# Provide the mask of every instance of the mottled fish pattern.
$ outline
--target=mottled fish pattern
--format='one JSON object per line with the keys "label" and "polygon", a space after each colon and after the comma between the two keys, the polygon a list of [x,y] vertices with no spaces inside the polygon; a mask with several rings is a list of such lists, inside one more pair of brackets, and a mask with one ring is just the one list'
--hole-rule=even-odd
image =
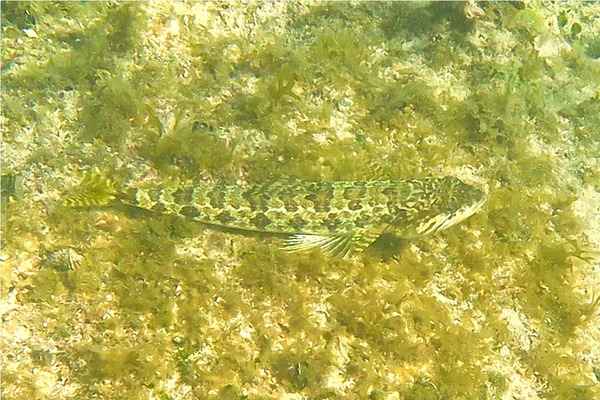
{"label": "mottled fish pattern", "polygon": [[[165,188],[150,191],[137,189],[132,195],[136,199],[127,201],[134,205],[151,211],[179,215],[209,224],[236,229],[286,234],[285,248],[290,251],[304,251],[319,247],[330,257],[345,257],[362,251],[384,233],[391,233],[402,238],[410,238],[430,234],[457,224],[481,209],[486,201],[486,193],[453,177],[404,180],[312,182],[291,180],[277,181],[256,185],[210,185],[203,183],[189,187]],[[73,201],[76,206],[86,201]],[[120,197],[116,193],[111,199]]]}

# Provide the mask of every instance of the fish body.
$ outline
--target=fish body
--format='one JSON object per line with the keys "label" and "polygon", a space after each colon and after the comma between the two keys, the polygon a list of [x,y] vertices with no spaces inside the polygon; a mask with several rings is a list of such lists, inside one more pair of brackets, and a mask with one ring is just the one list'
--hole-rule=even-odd
{"label": "fish body", "polygon": [[136,190],[131,204],[151,211],[180,215],[203,223],[235,229],[287,234],[286,249],[290,251],[303,251],[320,247],[328,256],[340,258],[362,251],[384,233],[391,233],[401,238],[412,238],[433,233],[457,224],[480,210],[486,202],[486,193],[453,177],[405,180],[348,181],[318,182],[287,180],[276,181],[255,185],[210,185],[203,183],[189,187],[165,188],[152,191]]}

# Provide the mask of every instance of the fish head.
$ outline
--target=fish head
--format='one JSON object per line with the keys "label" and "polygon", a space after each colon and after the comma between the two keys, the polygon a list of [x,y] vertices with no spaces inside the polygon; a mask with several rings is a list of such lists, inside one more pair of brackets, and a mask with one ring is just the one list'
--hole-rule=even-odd
{"label": "fish head", "polygon": [[454,177],[446,177],[438,179],[431,179],[419,181],[411,191],[407,200],[400,205],[397,215],[390,225],[389,231],[402,238],[409,238],[428,235],[446,229],[463,221],[479,211],[485,204],[487,200],[487,188],[479,188],[466,184]]}

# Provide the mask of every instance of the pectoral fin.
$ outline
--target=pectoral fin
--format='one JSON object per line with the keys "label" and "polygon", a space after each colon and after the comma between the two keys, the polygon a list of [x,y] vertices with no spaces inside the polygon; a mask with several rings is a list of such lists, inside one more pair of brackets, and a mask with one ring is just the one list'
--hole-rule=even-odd
{"label": "pectoral fin", "polygon": [[308,251],[317,248],[321,249],[328,258],[346,258],[353,254],[360,253],[368,247],[380,236],[380,232],[371,230],[361,229],[347,234],[337,235],[326,235],[298,234],[288,237],[285,241],[285,250],[289,252],[299,252]]}

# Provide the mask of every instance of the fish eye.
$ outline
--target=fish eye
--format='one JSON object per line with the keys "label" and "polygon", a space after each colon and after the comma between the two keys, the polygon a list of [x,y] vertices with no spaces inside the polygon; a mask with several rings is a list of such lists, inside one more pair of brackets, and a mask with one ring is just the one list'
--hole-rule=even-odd
{"label": "fish eye", "polygon": [[456,207],[454,205],[450,204],[445,207],[446,211],[450,212],[454,212],[456,209]]}

